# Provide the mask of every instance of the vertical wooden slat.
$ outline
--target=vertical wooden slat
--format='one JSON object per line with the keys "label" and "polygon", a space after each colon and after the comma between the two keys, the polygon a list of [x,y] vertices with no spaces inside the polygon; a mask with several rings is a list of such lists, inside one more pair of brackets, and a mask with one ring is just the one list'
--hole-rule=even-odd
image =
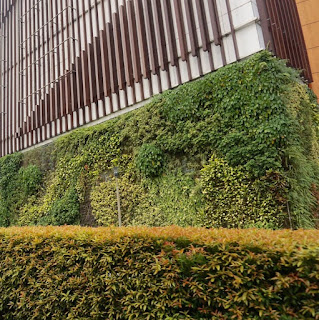
{"label": "vertical wooden slat", "polygon": [[[100,30],[99,35],[100,33],[100,38],[101,60],[102,64],[103,84],[103,88],[104,96],[107,97],[107,96],[111,97],[111,87],[110,70],[108,61],[110,48],[108,46],[108,42],[106,30],[107,26],[106,24],[105,7],[105,0],[101,1],[102,19],[102,30]],[[106,112],[104,107],[102,116],[105,116]]]}
{"label": "vertical wooden slat", "polygon": [[163,4],[164,16],[166,26],[167,34],[167,38],[169,50],[169,55],[170,63],[172,66],[176,66],[178,58],[176,44],[174,27],[173,22],[172,10],[170,0],[163,0]]}
{"label": "vertical wooden slat", "polygon": [[[42,74],[43,72],[42,79],[42,87],[44,87],[42,92],[41,93],[42,101],[43,101],[42,105],[41,120],[41,130],[43,134],[43,139],[45,140],[47,139],[46,120],[46,115],[47,105],[45,97],[46,97],[46,92],[47,88],[45,87],[46,83],[46,78],[47,78],[46,74],[48,69],[47,66],[47,62],[49,58],[45,56],[46,50],[46,46],[45,42],[42,42],[42,54],[43,58],[39,61],[42,65]],[[41,13],[42,35],[43,39],[47,39],[46,34],[47,34],[45,24],[47,21],[47,15],[45,14],[47,7],[44,2],[43,0],[41,3]]]}
{"label": "vertical wooden slat", "polygon": [[239,53],[237,40],[236,33],[233,22],[232,11],[231,12],[230,2],[229,0],[225,0],[226,2],[227,11],[230,24],[231,31],[233,44],[234,44],[234,48],[235,52],[236,60],[239,60]]}
{"label": "vertical wooden slat", "polygon": [[36,0],[33,1],[32,19],[33,39],[33,66],[34,80],[34,84],[32,89],[32,93],[34,97],[32,106],[31,107],[33,112],[32,113],[32,133],[34,138],[31,143],[31,145],[33,145],[35,140],[35,143],[37,143],[37,139],[38,137],[36,127],[36,114],[35,110],[37,103],[37,98],[38,98],[36,90],[37,90],[37,79],[38,81],[37,72],[37,47],[36,20],[36,16],[38,15],[35,8],[36,2]]}
{"label": "vertical wooden slat", "polygon": [[196,30],[196,26],[194,16],[194,12],[193,7],[192,0],[184,0],[186,15],[189,33],[191,49],[192,56],[198,56],[199,46],[197,34]]}
{"label": "vertical wooden slat", "polygon": [[150,78],[150,66],[148,54],[145,24],[145,20],[144,16],[143,7],[142,1],[138,0],[135,0],[136,16],[136,20],[138,37],[139,49],[140,53],[141,65],[143,76],[146,80]]}
{"label": "vertical wooden slat", "polygon": [[[79,0],[76,0],[76,12],[75,10],[76,15],[75,19],[77,20],[77,25],[76,32],[78,47],[78,51],[79,56],[77,57],[76,58],[76,79],[77,83],[78,103],[78,109],[83,108],[85,105],[85,88],[83,80],[82,75],[84,69],[81,57],[83,56],[82,53],[82,38],[80,26],[80,13]],[[79,109],[77,112],[78,120],[79,118]]]}
{"label": "vertical wooden slat", "polygon": [[137,26],[133,1],[129,0],[127,4],[128,26],[129,32],[130,45],[132,54],[133,74],[133,76],[135,83],[140,83],[140,92],[141,98],[143,101],[144,97],[144,92],[142,78],[141,66],[137,32]]}
{"label": "vertical wooden slat", "polygon": [[12,153],[13,145],[13,137],[12,133],[13,127],[14,105],[14,97],[15,93],[14,82],[14,61],[15,63],[13,51],[14,53],[14,46],[13,25],[13,20],[14,18],[12,5],[8,16],[8,21],[10,25],[10,61],[10,89],[9,96],[10,100],[9,109],[9,113],[8,134],[8,153]]}
{"label": "vertical wooden slat", "polygon": [[[3,110],[3,89],[4,84],[3,65],[3,56],[2,51],[4,46],[3,27],[3,14],[4,10],[3,6],[3,2],[0,1],[0,51],[0,112],[4,111]],[[2,158],[3,154],[2,150],[3,144],[3,115],[4,114],[0,113],[0,155]]]}
{"label": "vertical wooden slat", "polygon": [[182,12],[181,8],[181,4],[179,0],[174,0],[175,15],[177,26],[178,36],[179,40],[179,44],[181,53],[181,57],[183,61],[186,61],[187,59],[187,49],[185,35],[185,29],[184,25]]}
{"label": "vertical wooden slat", "polygon": [[118,14],[119,13],[115,12],[112,14],[113,30],[114,34],[115,52],[116,67],[118,80],[118,86],[119,90],[124,90],[125,83],[124,64],[123,57],[123,53],[121,37],[119,21]]}
{"label": "vertical wooden slat", "polygon": [[[69,5],[68,0],[66,3],[65,9],[66,8],[65,12],[66,16],[66,38],[67,40],[65,44],[66,44],[67,52],[67,67],[65,71],[67,75],[66,76],[66,89],[68,100],[67,110],[65,119],[66,127],[66,131],[70,130],[73,126],[73,116],[72,109],[73,109],[72,105],[74,102],[74,98],[73,100],[72,96],[74,92],[74,88],[72,86],[72,76],[71,71],[72,73],[71,66],[72,68],[71,61],[71,51],[73,43],[73,39],[71,39],[70,24],[70,14],[72,9]],[[70,125],[69,122],[69,117],[70,119]]]}
{"label": "vertical wooden slat", "polygon": [[123,54],[123,58],[125,74],[126,85],[128,86],[132,86],[133,80],[133,73],[131,56],[133,52],[132,53],[129,40],[127,16],[126,15],[125,7],[121,5],[119,8],[119,14],[120,30],[121,34],[120,35],[122,46]]}
{"label": "vertical wooden slat", "polygon": [[149,54],[150,64],[151,70],[154,75],[158,73],[159,64],[158,57],[156,53],[157,52],[156,48],[155,31],[153,15],[153,12],[150,0],[144,0],[145,20],[145,24],[147,36],[147,41]]}
{"label": "vertical wooden slat", "polygon": [[90,90],[91,93],[90,98],[89,110],[90,116],[90,121],[92,118],[92,104],[93,102],[97,102],[97,91],[96,78],[95,73],[96,75],[96,70],[95,66],[96,66],[93,43],[93,29],[91,1],[89,0],[88,1],[88,14],[87,14],[89,19],[88,28],[88,32],[90,36],[90,42],[88,45],[88,69],[89,73],[88,74],[89,78]]}
{"label": "vertical wooden slat", "polygon": [[76,119],[76,123],[78,123],[78,113],[76,112],[78,103],[77,96],[77,92],[78,88],[77,86],[75,70],[76,56],[76,46],[75,25],[75,16],[74,14],[76,10],[75,6],[74,8],[73,0],[67,2],[68,5],[69,3],[70,9],[70,18],[71,38],[72,36],[71,43],[71,62],[70,60],[71,66],[71,87],[72,97],[71,95],[72,101],[72,107],[71,112],[72,110],[71,121],[71,127],[74,128],[74,122],[73,117],[77,118]]}
{"label": "vertical wooden slat", "polygon": [[[100,46],[99,39],[97,36],[93,35],[93,39],[92,39],[94,54],[94,59],[96,74],[96,91],[97,101],[102,99],[103,96],[104,98],[103,89],[103,75],[101,67],[101,51]],[[92,10],[94,13],[93,19],[95,19],[96,23],[96,27],[95,34],[99,36],[100,24],[99,14],[100,15],[98,8],[98,4],[97,0],[94,0],[94,6]],[[97,107],[97,117],[99,117],[99,111]]]}
{"label": "vertical wooden slat", "polygon": [[[85,16],[85,4],[84,0],[81,0],[82,10],[82,33],[77,36],[81,38],[83,34],[84,50],[82,54],[82,72],[83,78],[82,76],[83,82],[83,88],[84,102],[85,106],[90,104],[90,91],[88,73],[88,56],[87,58],[88,47],[87,30]],[[84,116],[84,122],[86,122],[86,118]],[[90,113],[89,116],[90,118]]]}
{"label": "vertical wooden slat", "polygon": [[100,100],[104,97],[103,82],[103,77],[102,66],[101,55],[100,40],[98,37],[94,37],[93,40],[94,54],[94,58],[96,66],[95,65],[96,74],[95,72],[96,79],[96,83],[97,89],[96,87],[97,95],[97,100],[96,102]]}
{"label": "vertical wooden slat", "polygon": [[111,23],[107,23],[106,28],[107,46],[109,50],[108,51],[108,63],[110,75],[110,81],[112,93],[117,93],[119,88],[118,84],[118,80],[116,68],[115,47],[115,43],[113,30],[112,25]]}
{"label": "vertical wooden slat", "polygon": [[[5,110],[4,109],[5,114],[6,122],[4,126],[5,136],[5,154],[7,155],[9,152],[9,143],[8,139],[9,127],[9,112],[10,114],[9,107],[9,94],[10,96],[9,79],[10,75],[9,74],[9,66],[10,60],[9,43],[11,42],[10,35],[9,27],[9,23],[6,23],[5,23],[6,27],[5,28],[5,32],[7,39],[7,43],[5,47],[6,49],[5,59],[5,63],[6,67],[5,66],[6,78],[5,76],[6,89]],[[6,22],[9,20],[6,17]],[[8,1],[7,3],[7,7],[8,5]]]}
{"label": "vertical wooden slat", "polygon": [[159,58],[159,62],[161,70],[166,71],[168,70],[168,64],[167,53],[165,43],[165,35],[163,23],[162,10],[161,2],[157,0],[151,0],[153,5],[153,15],[155,27],[155,33],[156,39],[157,51]]}

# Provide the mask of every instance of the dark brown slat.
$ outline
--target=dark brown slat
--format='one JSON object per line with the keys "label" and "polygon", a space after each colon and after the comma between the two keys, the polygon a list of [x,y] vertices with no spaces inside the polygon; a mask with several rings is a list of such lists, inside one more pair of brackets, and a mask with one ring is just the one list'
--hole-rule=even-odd
{"label": "dark brown slat", "polygon": [[[51,99],[50,103],[52,104],[50,109],[50,127],[52,131],[52,125],[55,118],[54,105],[55,107],[55,90],[54,88],[50,88],[50,101]],[[53,132],[50,134],[53,135]]]}
{"label": "dark brown slat", "polygon": [[12,153],[16,151],[17,151],[16,141],[16,137],[15,137],[17,129],[16,127],[17,119],[17,101],[16,96],[18,92],[17,83],[17,76],[16,78],[17,72],[17,32],[15,20],[16,20],[17,8],[15,5],[12,9],[13,15],[11,23],[13,28],[12,32],[13,36],[13,59],[14,57],[13,63],[14,67],[13,68],[13,87],[12,92],[13,100],[12,104],[13,112],[12,125],[11,134],[12,136],[11,140],[12,146],[11,151]]}
{"label": "dark brown slat", "polygon": [[42,109],[41,126],[44,128],[43,133],[43,137],[45,141],[46,139],[46,135],[47,137],[46,130],[46,124],[45,120],[46,112],[45,114],[46,99],[46,95],[45,95],[42,101]]}
{"label": "dark brown slat", "polygon": [[175,32],[173,22],[172,10],[170,0],[163,0],[162,5],[163,3],[164,16],[167,33],[167,39],[169,50],[170,62],[172,66],[176,66],[178,58],[176,44],[175,36]]}
{"label": "dark brown slat", "polygon": [[16,92],[16,90],[14,84],[14,66],[15,62],[13,53],[15,46],[13,32],[13,28],[14,22],[13,24],[14,13],[13,9],[11,6],[10,14],[9,19],[10,17],[10,39],[11,37],[10,46],[10,50],[11,54],[10,61],[10,85],[11,89],[10,96],[10,122],[8,123],[9,127],[9,132],[8,136],[9,142],[9,150],[12,154],[13,146],[13,133],[14,121],[13,123],[15,105],[14,100]]}
{"label": "dark brown slat", "polygon": [[155,27],[156,42],[158,55],[159,55],[159,62],[161,70],[166,71],[168,70],[168,62],[166,49],[165,38],[164,36],[165,34],[164,30],[162,12],[161,7],[161,2],[157,0],[151,0],[153,4],[153,15]]}
{"label": "dark brown slat", "polygon": [[[280,32],[279,28],[275,11],[276,9],[274,6],[274,2],[273,0],[269,0],[267,1],[266,2],[267,8],[270,16],[270,20],[272,31],[272,33],[274,37],[275,43],[280,44],[284,43],[281,32]],[[280,45],[275,47],[276,52],[279,56],[283,58],[287,58],[287,54],[286,54],[284,46]]]}
{"label": "dark brown slat", "polygon": [[102,68],[103,80],[103,88],[104,96],[110,96],[111,94],[111,90],[110,81],[111,83],[110,77],[110,73],[108,59],[109,54],[107,37],[106,35],[106,31],[101,29],[100,33],[101,57]]}
{"label": "dark brown slat", "polygon": [[[46,139],[50,138],[51,136],[50,132],[51,130],[50,129],[48,134],[47,125],[50,121],[50,100],[48,92],[50,91],[49,87],[47,87],[45,93],[45,102],[46,100],[45,107],[45,125],[46,123],[45,129],[45,133]],[[45,10],[46,14],[45,21],[46,25],[45,30],[46,28],[46,33],[47,53],[50,49],[50,41],[49,43],[50,35],[49,14],[49,4],[48,2]],[[46,57],[47,63],[47,69],[46,71],[48,75],[47,78],[48,82],[50,82],[50,75],[51,57],[48,53]]]}
{"label": "dark brown slat", "polygon": [[214,39],[214,44],[217,46],[221,45],[222,41],[221,40],[221,36],[220,29],[218,23],[218,16],[216,2],[213,0],[208,0],[209,12],[211,21],[211,25],[213,33]]}
{"label": "dark brown slat", "polygon": [[[42,71],[43,79],[42,86],[46,86],[46,76],[45,78],[46,72],[46,65],[45,48],[45,44],[46,43],[42,42],[42,51],[41,53],[43,57],[40,61],[40,62],[42,66]],[[45,102],[46,88],[43,89],[43,95],[41,91],[41,96],[43,103],[42,102],[41,119],[41,126],[45,126],[45,114],[47,107],[46,103]],[[42,32],[40,33],[43,39],[45,39],[45,34],[46,28],[45,30],[44,24],[46,23],[45,14],[45,8],[46,8],[43,1],[41,3],[41,16]],[[47,140],[47,135],[46,130],[42,130],[42,128],[41,128],[43,140]]]}
{"label": "dark brown slat", "polygon": [[43,140],[42,130],[43,124],[44,120],[43,122],[44,116],[44,101],[43,98],[40,102],[39,107],[39,111],[40,115],[39,118],[39,122],[40,134],[42,138],[41,139]]}
{"label": "dark brown slat", "polygon": [[[79,57],[76,57],[75,66],[76,64],[76,80],[77,84],[78,102],[78,110],[84,107],[85,103],[85,88],[82,76],[83,70],[83,58],[81,61],[82,45],[82,37],[80,29],[80,21],[79,0],[76,0],[76,12],[77,28],[76,30],[78,43]],[[78,118],[77,123],[79,123],[79,111],[76,112]]]}
{"label": "dark brown slat", "polygon": [[[25,81],[22,86],[25,91],[23,94],[23,98],[28,96],[28,85],[29,81],[28,62],[28,58],[27,60],[28,54],[28,43],[27,39],[29,35],[28,30],[28,24],[26,21],[26,16],[24,16],[23,20],[24,36],[25,60],[24,71],[22,71],[23,75],[22,76]],[[23,114],[22,121],[25,122],[26,116],[27,118],[28,105],[28,99],[26,99],[22,101],[23,110]],[[23,130],[23,135],[27,137],[26,126],[24,125],[22,126]],[[24,2],[24,8],[26,12],[28,9],[28,1],[26,0]],[[25,149],[27,146],[27,140],[26,138],[25,140],[23,136],[23,141],[24,147]]]}
{"label": "dark brown slat", "polygon": [[[4,125],[3,126],[4,119],[3,114],[1,114],[0,117],[0,154],[1,158],[4,155],[3,150],[3,137],[4,129],[3,131]],[[0,7],[1,11],[0,18],[0,23],[1,35],[4,35],[4,27],[3,23],[4,9],[4,3],[0,1]],[[1,84],[3,85],[5,84],[4,79],[4,72],[3,68],[4,64],[1,60],[0,65],[0,76],[2,81]],[[4,102],[3,98],[4,88],[0,86],[0,95],[1,101],[0,100],[1,113],[3,110],[3,102]],[[4,57],[2,55],[2,51],[4,48],[5,44],[5,40],[6,39],[2,38],[0,40],[3,41],[3,46],[1,42],[1,44],[0,48],[1,56],[2,60]]]}
{"label": "dark brown slat", "polygon": [[88,73],[90,88],[90,94],[91,92],[90,99],[90,103],[88,104],[90,112],[90,119],[92,119],[92,114],[91,105],[92,103],[97,101],[97,95],[96,78],[96,74],[94,58],[94,53],[93,44],[89,43],[88,46]]}
{"label": "dark brown slat", "polygon": [[97,99],[100,100],[104,98],[103,79],[102,65],[101,56],[100,39],[97,37],[95,37],[93,43],[94,41],[94,52],[95,50],[97,64],[96,67],[97,73],[96,71],[97,85]]}
{"label": "dark brown slat", "polygon": [[208,56],[210,67],[211,70],[215,70],[214,63],[212,56],[212,55],[208,31],[206,17],[202,1],[198,0],[196,0],[196,4],[197,14],[199,22],[200,36],[201,34],[203,52],[204,51],[208,51]]}
{"label": "dark brown slat", "polygon": [[37,139],[37,143],[40,143],[42,140],[41,132],[40,134],[38,127],[39,129],[40,123],[40,106],[38,105],[36,105],[36,111],[35,109],[36,115],[36,123]]}
{"label": "dark brown slat", "polygon": [[[70,86],[68,75],[69,69],[69,41],[68,19],[68,13],[67,15],[68,10],[65,10],[61,15],[62,20],[61,22],[61,26],[65,27],[66,34],[65,36],[63,31],[62,34],[62,55],[63,63],[62,76],[62,80],[59,80],[64,84],[65,96],[64,105],[62,111],[62,116],[65,120],[65,129],[61,128],[63,132],[69,130],[68,116],[70,112],[71,107],[71,103]],[[65,8],[64,1],[62,0],[61,6],[61,10]]]}
{"label": "dark brown slat", "polygon": [[76,56],[76,48],[75,21],[75,17],[74,10],[78,11],[77,10],[76,8],[73,8],[75,2],[71,1],[71,4],[69,4],[73,7],[69,9],[70,11],[71,19],[70,24],[71,22],[71,35],[73,40],[71,41],[72,45],[71,46],[72,50],[71,61],[70,60],[71,65],[71,69],[73,73],[71,75],[71,85],[72,97],[71,95],[72,101],[72,106],[71,123],[71,127],[74,128],[74,122],[73,117],[77,118],[76,119],[76,123],[78,123],[78,113],[73,111],[78,110],[78,101],[77,97],[78,97],[77,93],[78,89],[78,84],[76,80],[75,70]]}
{"label": "dark brown slat", "polygon": [[288,60],[291,55],[292,55],[289,38],[289,34],[287,29],[286,18],[284,22],[283,19],[283,14],[282,9],[283,9],[280,3],[276,1],[276,12],[278,19],[278,27],[280,28],[281,32],[285,45],[287,57]]}
{"label": "dark brown slat", "polygon": [[110,75],[110,82],[112,93],[117,93],[119,89],[118,85],[118,81],[116,67],[116,60],[115,45],[113,29],[111,23],[107,23],[106,26],[106,33],[108,52],[108,63]]}
{"label": "dark brown slat", "polygon": [[95,55],[94,51],[93,42],[93,31],[92,12],[91,1],[87,0],[88,8],[88,12],[87,14],[89,19],[88,28],[88,32],[90,36],[90,43],[88,43],[88,64],[90,91],[90,103],[88,104],[88,108],[90,116],[89,117],[91,122],[93,116],[92,111],[92,104],[93,102],[97,102],[97,97],[96,66]]}
{"label": "dark brown slat", "polygon": [[[127,3],[128,26],[129,32],[129,38],[132,55],[133,72],[133,76],[135,83],[140,83],[140,87],[139,85],[141,99],[144,100],[144,88],[142,79],[142,75],[140,59],[139,45],[138,41],[137,28],[137,22],[136,22],[134,5],[133,1],[129,0]],[[133,86],[133,91],[134,97],[133,102],[135,103],[136,102],[135,91],[135,86]]]}
{"label": "dark brown slat", "polygon": [[141,70],[140,57],[138,43],[137,29],[137,25],[135,17],[135,12],[133,2],[130,0],[127,3],[128,20],[129,28],[129,32],[130,44],[132,55],[133,69],[134,79],[136,83],[142,82],[141,81],[142,75]]}
{"label": "dark brown slat", "polygon": [[113,13],[112,16],[113,27],[114,35],[115,51],[116,65],[118,80],[118,86],[121,91],[125,88],[125,79],[124,68],[123,53],[121,37],[119,21],[118,17],[118,13]]}
{"label": "dark brown slat", "polygon": [[[56,24],[57,36],[56,34],[57,40],[57,44],[60,46],[56,50],[56,57],[58,68],[57,77],[60,79],[64,71],[64,63],[65,57],[63,49],[61,46],[64,40],[64,36],[62,31],[64,23],[64,18],[60,13],[56,18],[55,22]],[[65,104],[66,99],[66,95],[64,83],[60,80],[58,84],[57,84],[56,88],[57,95],[56,99],[57,117],[56,125],[56,129],[62,132],[62,114],[63,104]],[[63,8],[63,2],[61,1],[56,1],[56,5],[58,5],[59,9]]]}
{"label": "dark brown slat", "polygon": [[[107,25],[106,27],[105,5],[105,1],[101,1],[102,17],[102,30],[99,30],[100,45],[101,57],[102,68],[103,82],[103,89],[104,95],[105,97],[110,96],[111,96],[110,75],[110,70],[108,65],[108,61],[109,51],[107,38],[106,31]],[[105,116],[106,114],[105,106],[103,106],[103,111],[102,116]],[[104,97],[103,100],[104,102]]]}
{"label": "dark brown slat", "polygon": [[220,48],[221,52],[222,60],[224,67],[227,64],[225,50],[223,41],[222,37],[221,28],[221,24],[220,19],[218,13],[216,0],[211,0],[214,8],[216,21],[217,26],[218,30],[218,34],[220,35]]}
{"label": "dark brown slat", "polygon": [[[100,26],[100,22],[99,15],[102,13],[99,13],[98,6],[98,1],[94,0],[94,8],[91,10],[94,11],[94,18],[96,22],[96,31],[97,37],[94,36],[93,39],[92,44],[93,42],[94,56],[95,64],[96,76],[97,98],[99,100],[100,100],[104,97],[103,88],[103,76],[101,68],[101,55],[99,37]],[[99,111],[98,104],[96,105],[97,111],[97,116],[99,119]]]}
{"label": "dark brown slat", "polygon": [[[68,62],[66,70],[66,76],[67,90],[68,102],[66,116],[66,131],[67,131],[73,128],[73,114],[72,110],[74,109],[74,89],[72,80],[71,61],[71,51],[73,44],[73,40],[71,39],[70,26],[70,19],[69,17],[71,8],[66,9],[66,36],[68,40],[66,43],[67,45],[67,56]],[[69,122],[69,117],[70,119],[70,125]]]}
{"label": "dark brown slat", "polygon": [[[288,1],[283,3],[278,4],[282,7],[281,12],[282,10],[282,16],[287,19],[285,19],[284,24],[285,22],[285,27],[287,31],[288,39],[290,47],[291,52],[289,53],[290,55],[290,62],[292,66],[296,66],[297,68],[302,69],[302,65],[303,65],[301,57],[301,46],[298,45],[298,41],[296,39],[296,28],[295,24],[293,27],[293,19],[292,6],[290,2],[289,4],[289,0]],[[287,16],[289,17],[284,17]]]}
{"label": "dark brown slat", "polygon": [[297,7],[296,3],[293,1],[290,6],[291,13],[293,22],[293,26],[295,26],[295,30],[297,45],[300,49],[300,53],[301,57],[302,65],[300,69],[304,69],[305,70],[304,75],[307,80],[311,83],[313,80],[310,64],[306,46],[303,32]]}
{"label": "dark brown slat", "polygon": [[78,113],[76,112],[78,109],[79,102],[78,99],[77,84],[76,67],[74,63],[72,63],[71,68],[72,71],[71,76],[71,83],[73,83],[74,93],[73,91],[74,97],[73,96],[74,105],[74,109],[71,111],[73,111],[76,118],[77,124],[78,122]]}
{"label": "dark brown slat", "polygon": [[196,29],[196,26],[194,16],[194,12],[193,7],[192,0],[184,0],[185,6],[186,15],[189,33],[190,38],[191,52],[193,57],[198,56],[199,45],[198,40]]}
{"label": "dark brown slat", "polygon": [[[46,93],[44,99],[46,108],[45,109],[45,119],[44,121],[45,125],[49,123],[50,121],[49,117],[49,113],[48,111],[50,107],[50,98],[48,93]],[[45,126],[46,130],[45,130],[47,133],[47,128]],[[46,136],[48,139],[48,136],[46,132]]]}
{"label": "dark brown slat", "polygon": [[[41,38],[39,32],[37,35],[37,55],[36,55],[38,62],[40,65],[37,66],[37,72],[38,80],[36,88],[37,89],[41,87],[41,64],[40,60],[41,54]],[[36,122],[37,138],[38,136],[37,141],[40,142],[42,141],[42,136],[40,132],[39,134],[37,129],[38,129],[40,125],[40,108],[41,92],[37,92],[37,97],[36,104],[37,102],[36,108],[37,106],[36,113]],[[36,27],[37,31],[40,27],[40,14],[39,9],[37,12],[36,19],[37,17],[36,23],[37,21]],[[42,15],[44,13],[42,12],[41,12]]]}
{"label": "dark brown slat", "polygon": [[[10,78],[9,69],[9,63],[11,58],[10,55],[10,49],[9,45],[10,41],[10,33],[9,26],[7,23],[6,28],[6,33],[7,39],[9,39],[7,44],[6,47],[6,55],[5,59],[6,69],[6,78],[5,83],[7,84],[6,87],[6,94],[5,115],[6,119],[5,132],[5,154],[9,154],[9,143],[8,139],[9,133],[9,117],[10,113],[9,109],[10,105],[9,96],[10,96],[9,85]],[[7,13],[10,14],[10,12]]]}
{"label": "dark brown slat", "polygon": [[78,96],[77,101],[78,99],[78,105],[77,109],[84,107],[83,87],[82,70],[82,68],[81,57],[76,57],[76,62],[75,66],[76,72],[75,72],[77,84]]}
{"label": "dark brown slat", "polygon": [[288,2],[282,2],[284,3],[279,2],[279,6],[281,7],[281,15],[283,20],[282,21],[286,29],[286,33],[288,38],[289,48],[290,62],[292,66],[296,66],[298,68],[302,68],[302,65],[300,51],[300,47],[298,44],[296,47],[296,40],[295,36],[296,32],[295,33],[296,27],[292,26],[292,22],[293,16],[291,10],[291,3],[288,4]]}
{"label": "dark brown slat", "polygon": [[227,11],[229,19],[231,30],[232,38],[234,46],[235,53],[236,59],[237,60],[239,60],[239,52],[238,47],[236,34],[233,22],[232,13],[229,0],[225,0],[226,2]]}
{"label": "dark brown slat", "polygon": [[[36,92],[37,88],[37,66],[36,62],[37,58],[37,50],[36,46],[37,38],[36,34],[34,34],[33,39],[33,55],[34,57],[33,62],[34,82],[34,86],[32,89],[33,94],[34,92],[34,97],[33,102],[31,106],[32,117],[32,135],[34,136],[34,140],[32,140],[31,145],[33,145],[34,141],[38,141],[38,133],[36,129],[36,120],[37,122],[36,116],[35,107],[37,104],[37,99],[38,97]],[[35,9],[32,9],[33,14],[32,19],[32,25],[33,33],[37,30],[36,27],[36,20]],[[36,1],[35,3],[35,0],[33,2],[33,6],[34,8]]]}
{"label": "dark brown slat", "polygon": [[269,15],[266,4],[266,0],[256,0],[258,10],[260,18],[260,22],[262,30],[264,40],[265,44],[269,49],[269,50],[274,51],[273,43],[273,39],[271,31],[271,27],[270,22]]}
{"label": "dark brown slat", "polygon": [[149,49],[149,54],[150,64],[151,70],[154,75],[158,73],[159,64],[156,48],[155,31],[153,15],[153,11],[150,0],[144,0],[145,16],[145,22],[147,37],[147,41]]}
{"label": "dark brown slat", "polygon": [[[22,42],[22,33],[20,20],[19,20],[22,14],[22,10],[21,5],[22,7],[22,1],[18,2],[17,15],[18,20],[16,26],[17,24],[17,37],[18,43],[17,52],[18,66],[17,64],[18,80],[18,86],[17,90],[18,94],[17,103],[17,116],[16,133],[17,149],[19,152],[22,148],[22,147],[19,130],[21,123],[21,106],[20,101],[22,97],[21,94],[22,87],[21,78],[22,78],[20,74],[22,62],[21,59],[22,59],[20,47],[20,43]],[[0,148],[1,150],[1,146],[0,144]],[[1,131],[1,126],[0,129]]]}
{"label": "dark brown slat", "polygon": [[206,18],[204,12],[203,4],[201,0],[196,0],[196,6],[199,23],[200,29],[201,38],[202,42],[202,47],[204,51],[210,51],[210,44],[207,27],[207,23]]}
{"label": "dark brown slat", "polygon": [[182,61],[186,61],[188,56],[186,42],[185,33],[185,29],[184,25],[182,12],[181,8],[181,4],[179,0],[174,0],[175,16],[177,25],[177,29],[178,33],[181,56]]}
{"label": "dark brown slat", "polygon": [[[54,54],[52,50],[53,50],[54,44],[52,35],[54,34],[54,30],[52,21],[54,13],[53,12],[53,5],[51,1],[49,1],[48,10],[49,14],[48,19],[49,23],[48,24],[48,39],[47,39],[49,47],[48,46],[48,51],[52,51],[48,54],[48,57],[50,57],[50,62],[48,66],[48,70],[50,75],[48,79],[50,83],[51,81],[55,80],[55,72],[54,68],[56,59]],[[54,136],[53,135],[52,125],[53,117],[53,113],[55,98],[52,93],[53,93],[52,89],[50,84],[48,90],[49,90],[48,94],[49,98],[48,102],[49,102],[48,111],[47,109],[48,114],[49,136],[50,137]]]}
{"label": "dark brown slat", "polygon": [[86,106],[90,104],[90,91],[89,82],[89,78],[88,73],[89,75],[88,68],[88,62],[87,51],[82,50],[82,64],[83,70],[82,68],[83,74],[82,74],[84,93],[84,103]]}
{"label": "dark brown slat", "polygon": [[[82,52],[82,67],[83,67],[82,71],[83,79],[84,99],[85,105],[89,105],[90,103],[90,88],[88,74],[88,53],[87,55],[88,49],[88,41],[87,34],[86,19],[82,19],[83,32],[84,33],[79,35],[79,38],[81,38],[83,34],[83,40],[85,49]],[[82,4],[82,16],[85,16],[85,1],[81,0]],[[84,123],[86,123],[87,122],[85,116],[84,119]]]}
{"label": "dark brown slat", "polygon": [[130,87],[132,86],[133,82],[133,74],[132,61],[131,57],[132,53],[129,40],[129,36],[128,25],[125,7],[120,5],[119,10],[119,15],[120,27],[122,43],[123,53],[123,58],[125,74],[126,85]]}
{"label": "dark brown slat", "polygon": [[140,53],[141,65],[143,76],[146,80],[150,78],[150,65],[148,55],[147,43],[145,25],[145,21],[142,2],[139,0],[135,0],[136,15],[136,19],[138,38]]}

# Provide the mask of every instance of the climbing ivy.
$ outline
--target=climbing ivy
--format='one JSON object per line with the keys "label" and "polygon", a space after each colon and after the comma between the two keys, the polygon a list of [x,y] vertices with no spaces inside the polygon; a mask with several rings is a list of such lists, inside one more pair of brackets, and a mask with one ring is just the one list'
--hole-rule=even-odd
{"label": "climbing ivy", "polygon": [[275,228],[284,227],[314,227],[316,222],[317,195],[319,171],[318,154],[319,116],[316,98],[299,77],[298,72],[286,66],[285,62],[275,58],[265,50],[242,62],[227,66],[196,81],[182,85],[153,98],[151,102],[139,109],[92,127],[78,129],[54,141],[50,147],[41,147],[23,154],[16,154],[0,159],[0,225],[25,224],[53,224],[78,223],[88,216],[101,225],[115,223],[116,207],[115,182],[112,172],[114,165],[120,168],[119,184],[125,224],[169,225],[167,224],[236,227],[258,226]]}

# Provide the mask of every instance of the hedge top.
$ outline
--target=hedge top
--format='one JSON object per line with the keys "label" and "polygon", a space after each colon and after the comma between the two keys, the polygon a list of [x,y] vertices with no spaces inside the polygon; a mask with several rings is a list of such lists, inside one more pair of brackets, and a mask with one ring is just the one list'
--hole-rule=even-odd
{"label": "hedge top", "polygon": [[167,240],[168,246],[171,241],[183,241],[206,245],[221,244],[235,244],[247,246],[260,247],[269,249],[289,251],[296,249],[308,248],[319,249],[319,230],[280,230],[276,231],[257,229],[210,229],[189,227],[183,228],[175,226],[165,227],[124,227],[120,228],[116,227],[108,227],[90,228],[75,226],[66,226],[58,227],[49,226],[45,227],[22,227],[0,228],[0,238],[10,238],[14,241],[29,239],[36,242],[37,240],[53,238],[57,239],[88,240],[102,242],[106,241],[114,242],[123,238],[133,238]]}

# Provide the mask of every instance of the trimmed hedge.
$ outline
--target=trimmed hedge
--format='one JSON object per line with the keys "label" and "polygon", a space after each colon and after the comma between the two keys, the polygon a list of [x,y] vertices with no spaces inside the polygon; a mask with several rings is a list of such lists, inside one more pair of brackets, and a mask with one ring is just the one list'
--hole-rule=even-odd
{"label": "trimmed hedge", "polygon": [[164,228],[101,228],[93,229],[76,227],[0,228],[0,319],[226,319],[319,319],[319,231],[271,231],[251,229],[237,230],[168,227]]}

